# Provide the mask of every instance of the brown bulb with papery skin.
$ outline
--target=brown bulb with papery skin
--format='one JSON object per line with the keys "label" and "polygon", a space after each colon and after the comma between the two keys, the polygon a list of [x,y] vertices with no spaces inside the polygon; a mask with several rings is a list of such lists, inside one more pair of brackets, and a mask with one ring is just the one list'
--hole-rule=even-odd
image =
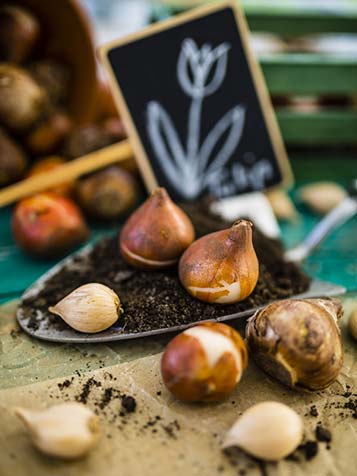
{"label": "brown bulb with papery skin", "polygon": [[68,134],[70,131],[72,126],[72,122],[68,115],[59,111],[58,110],[35,126],[27,136],[25,140],[27,146],[33,154],[39,155],[48,154],[58,147],[58,146]]}
{"label": "brown bulb with papery skin", "polygon": [[[49,157],[44,157],[35,162],[30,169],[26,177],[31,177],[45,172],[54,171],[67,162],[64,158],[57,156],[47,156]],[[70,197],[72,196],[75,188],[76,180],[70,180],[72,181],[67,181],[52,187],[44,191],[56,193],[58,195]]]}
{"label": "brown bulb with papery skin", "polygon": [[54,257],[62,255],[70,250],[75,246],[83,242],[89,236],[89,230],[79,209],[73,201],[63,196],[48,192],[43,192],[38,194],[24,199],[19,202],[16,207],[12,219],[12,228],[15,241],[23,250],[33,255],[41,257]]}
{"label": "brown bulb with papery skin", "polygon": [[17,132],[26,130],[36,123],[45,112],[47,105],[47,95],[45,91],[31,76],[26,70],[11,64],[4,63],[0,63],[0,122],[10,129]]}
{"label": "brown bulb with papery skin", "polygon": [[0,7],[0,61],[6,61],[16,63],[20,63],[26,60],[31,54],[34,47],[40,36],[40,26],[38,20],[32,14],[32,13],[21,7],[9,4]]}
{"label": "brown bulb with papery skin", "polygon": [[330,298],[316,298],[314,299],[294,299],[279,301],[270,304],[263,309],[259,310],[248,320],[246,328],[246,336],[249,349],[252,356],[257,365],[270,375],[289,387],[308,390],[320,390],[325,388],[335,381],[341,371],[343,363],[343,349],[338,320],[343,313],[341,301]]}
{"label": "brown bulb with papery skin", "polygon": [[120,236],[120,250],[123,257],[129,264],[137,267],[151,269],[168,267],[175,264],[185,249],[193,242],[195,234],[193,226],[188,216],[172,201],[164,188],[156,188],[145,202],[129,217],[122,230]]}
{"label": "brown bulb with papery skin", "polygon": [[231,304],[243,300],[249,296],[255,288],[259,275],[259,263],[252,242],[252,222],[245,220],[238,220],[228,229],[209,234],[196,241],[188,248],[180,259],[179,268],[180,281],[189,294],[205,302],[223,304]]}
{"label": "brown bulb with papery skin", "polygon": [[245,343],[237,331],[225,324],[213,322],[206,322],[189,328],[171,340],[164,352],[161,361],[161,373],[164,382],[169,391],[179,399],[185,401],[218,401],[227,397],[234,389],[240,380],[247,365],[248,355]]}
{"label": "brown bulb with papery skin", "polygon": [[80,180],[77,185],[77,198],[80,205],[87,215],[100,220],[112,221],[129,212],[137,200],[139,195],[138,185],[133,175],[129,172],[123,169],[118,165],[114,165],[105,169],[96,172]]}
{"label": "brown bulb with papery skin", "polygon": [[18,144],[0,127],[0,187],[7,185],[19,179],[24,175],[28,162],[27,156]]}
{"label": "brown bulb with papery skin", "polygon": [[64,63],[53,58],[37,59],[28,65],[28,69],[32,76],[42,88],[46,91],[51,105],[55,107],[56,110],[60,105],[66,104],[70,93],[71,79],[71,67],[65,63]]}

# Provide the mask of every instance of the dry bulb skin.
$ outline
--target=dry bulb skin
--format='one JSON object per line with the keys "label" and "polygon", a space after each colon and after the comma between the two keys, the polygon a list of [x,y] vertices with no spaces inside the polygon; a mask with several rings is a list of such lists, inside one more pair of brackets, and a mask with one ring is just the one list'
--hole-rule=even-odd
{"label": "dry bulb skin", "polygon": [[224,324],[208,322],[190,328],[175,337],[168,345],[162,357],[161,364],[161,372],[164,383],[170,392],[177,398],[184,401],[219,401],[228,396],[234,389],[241,378],[243,371],[247,365],[247,351],[243,339],[234,329]]}
{"label": "dry bulb skin", "polygon": [[12,219],[12,228],[14,237],[16,242],[22,249],[31,254],[43,257],[55,257],[67,252],[76,245],[84,241],[88,236],[89,230],[77,205],[71,200],[63,196],[48,192],[43,192],[22,200],[17,204]]}
{"label": "dry bulb skin", "polygon": [[26,71],[18,67],[3,63],[0,66],[0,121],[6,126],[17,131],[28,128],[39,119],[45,108],[47,101],[47,96],[45,92]]}
{"label": "dry bulb skin", "polygon": [[335,381],[342,367],[343,361],[343,350],[338,320],[342,314],[342,306],[340,301],[336,299],[322,299],[289,300],[274,302],[258,312],[248,320],[246,331],[247,342],[251,355],[258,366],[282,383],[291,387],[313,391],[323,389]]}
{"label": "dry bulb skin", "polygon": [[299,199],[308,207],[315,212],[322,215],[326,214],[332,210],[336,206],[347,196],[346,192],[339,184],[332,182],[318,182],[313,184],[305,185],[299,189],[298,194]]}
{"label": "dry bulb skin", "polygon": [[94,447],[98,440],[99,434],[99,423],[95,414],[88,408],[82,404],[78,403],[64,403],[47,409],[38,411],[22,408],[16,408],[15,412],[25,424],[30,434],[34,446],[42,452],[48,455],[65,459],[76,459],[82,457],[86,454]]}
{"label": "dry bulb skin", "polygon": [[40,35],[40,25],[36,18],[28,11],[20,7],[10,5],[3,5],[0,9],[0,58],[4,61],[19,63],[27,59],[31,53]]}
{"label": "dry bulb skin", "polygon": [[138,198],[138,186],[132,174],[124,170],[118,166],[112,166],[91,175],[79,181],[77,188],[77,197],[80,205],[88,215],[101,220],[112,220],[129,211],[133,206]]}
{"label": "dry bulb skin", "polygon": [[120,235],[120,250],[123,257],[128,263],[134,266],[145,268],[163,268],[171,266],[175,264],[183,252],[194,240],[194,228],[188,216],[176,205],[172,201],[164,188],[156,188],[142,206],[137,209],[129,218],[125,224]]}
{"label": "dry bulb skin", "polygon": [[222,304],[230,304],[243,300],[249,296],[255,288],[259,275],[259,265],[252,242],[252,223],[246,220],[238,220],[231,228],[207,235],[194,242],[183,255],[179,264],[179,275],[181,283],[191,295],[203,301]]}
{"label": "dry bulb skin", "polygon": [[71,78],[71,68],[66,64],[53,58],[48,58],[36,60],[27,66],[30,72],[39,85],[44,88],[52,105],[65,104],[70,92]]}
{"label": "dry bulb skin", "polygon": [[0,187],[4,186],[17,180],[23,175],[27,166],[27,158],[22,150],[15,141],[13,141],[0,127]]}
{"label": "dry bulb skin", "polygon": [[26,144],[33,154],[40,155],[48,154],[54,150],[69,133],[72,126],[71,120],[67,114],[57,111],[38,124],[36,126],[29,134],[26,138]]}
{"label": "dry bulb skin", "polygon": [[251,455],[257,458],[269,461],[277,461],[287,456],[295,450],[302,440],[303,434],[303,424],[301,419],[297,413],[287,406],[281,403],[272,401],[265,401],[251,407],[243,413],[228,432],[222,446],[224,448],[235,446],[239,447]]}
{"label": "dry bulb skin", "polygon": [[[28,172],[27,177],[30,177],[41,173],[46,172],[57,169],[62,165],[66,163],[66,161],[64,158],[57,156],[49,156],[42,158],[34,163]],[[75,180],[66,182],[55,186],[46,191],[52,192],[58,195],[70,197],[73,193],[75,186]]]}
{"label": "dry bulb skin", "polygon": [[116,293],[107,286],[97,283],[91,283],[80,286],[60,301],[54,307],[49,307],[49,311],[59,316],[70,326],[77,331],[87,333],[95,333],[100,332],[108,328],[117,321],[118,317],[124,312],[120,305],[120,300]]}
{"label": "dry bulb skin", "polygon": [[357,303],[356,303],[353,308],[350,314],[348,323],[348,327],[350,335],[356,340],[357,340]]}

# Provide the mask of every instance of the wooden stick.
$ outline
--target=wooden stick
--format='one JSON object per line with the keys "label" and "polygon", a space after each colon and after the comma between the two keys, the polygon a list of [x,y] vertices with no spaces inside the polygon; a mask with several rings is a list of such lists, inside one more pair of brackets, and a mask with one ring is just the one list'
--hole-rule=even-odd
{"label": "wooden stick", "polygon": [[83,175],[103,167],[132,158],[133,154],[129,141],[121,141],[66,163],[51,171],[32,176],[17,183],[0,190],[0,207],[7,205],[20,199],[57,185],[77,178]]}

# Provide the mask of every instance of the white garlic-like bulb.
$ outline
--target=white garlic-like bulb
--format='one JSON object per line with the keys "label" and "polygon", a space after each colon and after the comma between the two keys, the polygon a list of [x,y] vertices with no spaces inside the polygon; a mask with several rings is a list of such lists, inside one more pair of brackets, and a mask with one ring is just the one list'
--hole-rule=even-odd
{"label": "white garlic-like bulb", "polygon": [[68,325],[78,331],[88,333],[94,333],[102,331],[110,327],[118,318],[123,311],[120,305],[120,300],[117,294],[111,289],[103,284],[95,283],[89,283],[79,287],[65,297],[54,306],[49,307],[49,311],[60,316]]}
{"label": "white garlic-like bulb", "polygon": [[16,408],[15,413],[25,424],[30,433],[33,444],[42,452],[49,455],[66,459],[75,459],[83,456],[90,451],[98,440],[99,432],[98,418],[91,410],[84,405],[79,403],[64,403],[47,409],[38,411],[22,408]]}
{"label": "white garlic-like bulb", "polygon": [[226,436],[222,448],[237,446],[257,458],[269,461],[278,461],[293,452],[301,442],[303,435],[303,424],[301,419],[297,413],[287,406],[281,403],[272,401],[265,401],[251,407],[242,414],[231,428]]}

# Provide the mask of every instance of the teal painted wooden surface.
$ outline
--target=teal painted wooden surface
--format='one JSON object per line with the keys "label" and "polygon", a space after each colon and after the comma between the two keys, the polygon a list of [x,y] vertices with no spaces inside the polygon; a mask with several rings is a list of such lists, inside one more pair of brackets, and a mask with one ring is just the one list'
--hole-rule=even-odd
{"label": "teal painted wooden surface", "polygon": [[350,145],[357,144],[357,110],[349,109],[328,108],[315,112],[297,112],[287,108],[276,108],[277,119],[284,139],[287,143],[305,145],[311,144],[318,145],[332,145],[339,144]]}
{"label": "teal painted wooden surface", "polygon": [[[345,286],[349,290],[357,290],[357,216],[329,236],[315,253],[307,259],[303,266],[306,272],[311,276]],[[299,244],[306,235],[319,221],[319,217],[309,212],[303,207],[298,207],[302,218],[295,225],[285,223],[281,224],[282,238],[287,248],[291,248]]]}
{"label": "teal painted wooden surface", "polygon": [[[345,286],[351,290],[357,290],[357,216],[328,239],[315,254],[308,259],[304,266],[311,276],[332,281]],[[53,265],[56,261],[39,261],[26,256],[15,244],[11,235],[10,224],[11,208],[0,209],[0,302],[19,296],[24,290]],[[320,180],[338,180],[342,184],[347,186],[351,179],[357,175],[357,169],[356,162],[342,157],[317,159],[304,157],[292,161],[296,179],[299,185],[307,181]],[[295,224],[282,224],[282,239],[288,248],[296,245],[317,222],[319,218],[300,207],[301,219]],[[91,240],[95,239],[104,233],[113,233],[117,227],[94,227]]]}
{"label": "teal painted wooden surface", "polygon": [[[0,210],[0,298],[7,299],[13,298],[19,295],[32,283],[45,272],[55,264],[59,260],[41,260],[32,258],[21,251],[16,245],[12,237],[10,222],[11,222],[11,208],[9,207]],[[97,226],[92,228],[91,236],[89,241],[93,241],[105,232],[109,233],[114,231],[116,227],[112,226],[102,227]]]}

